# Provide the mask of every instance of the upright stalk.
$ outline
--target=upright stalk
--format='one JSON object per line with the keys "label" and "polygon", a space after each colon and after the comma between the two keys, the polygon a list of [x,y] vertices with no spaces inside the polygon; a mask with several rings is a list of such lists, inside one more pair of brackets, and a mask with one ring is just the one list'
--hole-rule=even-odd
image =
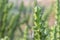
{"label": "upright stalk", "polygon": [[57,0],[57,39],[59,40],[60,38],[60,0]]}

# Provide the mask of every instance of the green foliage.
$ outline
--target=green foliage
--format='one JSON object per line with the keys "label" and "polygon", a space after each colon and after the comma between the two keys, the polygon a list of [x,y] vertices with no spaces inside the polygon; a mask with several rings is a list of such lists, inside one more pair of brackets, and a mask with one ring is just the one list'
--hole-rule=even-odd
{"label": "green foliage", "polygon": [[7,25],[7,18],[9,10],[13,7],[11,5],[13,4],[8,5],[8,0],[0,0],[0,6],[1,4],[0,9],[0,37],[4,37],[5,28]]}
{"label": "green foliage", "polygon": [[[42,11],[43,7],[42,6],[40,6],[37,4],[37,0],[34,1],[34,3],[35,5],[34,5],[34,10],[33,11],[34,11],[34,18],[33,18],[34,19],[33,22],[34,22],[34,27],[33,27],[33,30],[34,30],[34,39],[33,40],[59,40],[60,39],[60,3],[59,3],[59,0],[57,0],[55,5],[55,9],[54,9],[54,6],[52,4],[51,7],[49,9],[48,8],[47,9],[45,8],[45,11],[44,12]],[[18,29],[20,29],[21,35],[22,38],[19,38],[19,40],[30,40],[28,39],[28,31],[29,29],[32,29],[31,26],[29,25],[29,19],[30,17],[29,17],[29,14],[28,14],[25,12],[26,11],[26,8],[25,9],[24,2],[22,1],[20,6],[18,10],[19,10],[19,13],[16,14],[16,15],[13,14],[11,15],[9,14],[10,10],[13,8],[13,4],[12,3],[10,4],[10,3],[8,3],[8,0],[0,0],[0,40],[13,40],[14,34],[15,33],[16,29],[18,27]],[[55,19],[56,19],[56,21],[57,21],[55,25],[51,27],[48,25],[48,18],[51,12],[52,11],[54,10],[54,12],[56,12]],[[22,31],[21,26],[23,24],[25,23],[27,27],[25,29],[24,31]],[[21,19],[21,16],[23,14],[24,17],[23,19]],[[23,13],[25,13],[24,15]],[[27,14],[28,16],[26,16]],[[23,20],[21,21],[21,20]],[[28,9],[29,10],[29,9]]]}
{"label": "green foliage", "polygon": [[17,15],[12,15],[14,14],[10,15],[9,13],[12,8],[13,8],[13,4],[12,3],[8,3],[8,0],[0,0],[0,39],[3,38],[3,40],[5,36],[8,36],[9,40],[13,40],[14,33],[17,27],[20,27],[20,25],[25,23],[26,21],[27,20],[28,20],[27,16],[26,19],[24,19],[21,23],[20,20],[20,15],[24,8],[24,4],[23,1],[22,1],[19,11],[20,12],[15,14]]}
{"label": "green foliage", "polygon": [[60,1],[58,0],[57,1],[57,19],[56,17],[57,21],[57,39],[60,39]]}
{"label": "green foliage", "polygon": [[[60,25],[59,20],[59,15],[60,17],[59,13],[60,13],[59,9],[59,0],[58,2],[56,0],[56,3],[58,3],[53,6],[52,4],[52,7],[50,9],[46,9],[42,14],[41,10],[42,12],[42,7],[37,6],[37,1],[35,1],[34,14],[34,26],[35,24],[34,29],[34,40],[59,40],[60,36],[58,35],[60,34],[59,31],[60,27],[59,23]],[[50,27],[48,23],[48,18],[51,12],[52,11],[54,10],[55,14],[55,18],[56,16],[55,20],[56,18],[55,25],[51,27]],[[54,8],[55,7],[55,10]],[[56,23],[56,21],[57,21],[57,22]]]}
{"label": "green foliage", "polygon": [[13,4],[12,3],[8,3],[8,0],[0,0],[0,38],[5,38],[3,37],[8,36],[9,39],[12,39],[14,32],[18,24],[19,17],[20,15],[19,14],[10,16],[10,20],[8,19],[9,15],[8,15],[10,11],[13,7]]}

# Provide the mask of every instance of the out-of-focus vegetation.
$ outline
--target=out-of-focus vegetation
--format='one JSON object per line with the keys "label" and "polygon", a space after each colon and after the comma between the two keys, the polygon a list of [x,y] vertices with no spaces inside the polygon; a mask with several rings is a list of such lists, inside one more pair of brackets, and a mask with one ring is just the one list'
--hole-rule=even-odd
{"label": "out-of-focus vegetation", "polygon": [[[30,20],[29,19],[30,17],[29,16],[30,16],[30,11],[29,11],[30,9],[29,8],[26,9],[26,7],[24,6],[24,2],[22,1],[21,4],[19,8],[17,8],[16,10],[19,10],[17,11],[16,12],[13,10],[14,9],[14,6],[13,3],[8,3],[8,0],[0,0],[0,40],[29,40],[29,34],[28,32],[31,29],[32,29],[31,26],[29,25],[29,22]],[[28,9],[28,12],[25,11]],[[12,11],[14,11],[13,13]],[[22,27],[21,25],[23,25]],[[18,32],[17,30],[19,30]],[[17,33],[19,33],[19,35]],[[16,38],[15,38],[16,35]],[[24,25],[25,24],[25,26]],[[16,7],[15,8],[16,8]],[[24,26],[24,27],[23,26]],[[16,33],[16,34],[15,33]],[[18,35],[18,36],[17,36]]]}
{"label": "out-of-focus vegetation", "polygon": [[[35,1],[35,8],[34,8],[34,24],[35,26],[34,26],[33,30],[34,29],[34,40],[60,40],[60,33],[59,33],[60,31],[59,31],[60,29],[59,28],[60,28],[59,24],[60,24],[58,20],[59,20],[59,16],[60,14],[59,13],[60,13],[59,9],[60,10],[59,7],[60,7],[60,5],[59,5],[60,3],[59,3],[59,0],[56,0],[55,5],[52,5],[50,9],[47,9],[44,13],[42,13],[42,8],[41,7],[37,6],[37,2]],[[49,19],[49,16],[50,14],[53,14],[54,16],[52,17],[53,19],[52,19],[51,21],[49,21],[50,19]],[[54,19],[55,21],[54,25],[52,25],[53,24],[53,21],[52,20]],[[55,16],[55,19],[53,17]],[[51,13],[53,11],[53,13]],[[55,14],[55,15],[54,14]],[[52,22],[51,21],[52,21]],[[50,23],[51,22],[51,23]]]}
{"label": "out-of-focus vegetation", "polygon": [[[40,5],[38,5],[37,0],[34,0],[34,6],[32,7],[33,6],[26,7],[25,8],[24,3],[22,0],[20,7],[19,5],[18,9],[16,5],[15,9],[19,10],[17,11],[12,12],[14,8],[14,7],[13,3],[8,3],[8,0],[0,0],[0,40],[59,40],[60,38],[60,18],[59,20],[60,16],[60,13],[59,15],[60,11],[60,5],[59,0],[56,0],[56,3],[51,5],[51,7],[49,8],[45,8],[44,10],[44,7]],[[54,20],[54,22],[52,26],[51,24],[53,23],[51,23],[49,18],[51,13],[52,14],[55,16],[51,16],[55,18],[53,18]]]}

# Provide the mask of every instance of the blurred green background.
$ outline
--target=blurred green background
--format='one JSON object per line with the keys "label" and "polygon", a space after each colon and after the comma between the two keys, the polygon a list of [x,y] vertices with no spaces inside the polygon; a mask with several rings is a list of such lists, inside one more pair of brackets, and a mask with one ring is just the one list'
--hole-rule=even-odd
{"label": "blurred green background", "polygon": [[[60,15],[55,14],[59,12],[58,8],[60,7],[58,6],[60,2],[59,2],[56,0],[0,0],[0,40],[53,40],[54,39],[55,40],[59,40],[60,39],[60,35],[58,38],[59,39],[57,39],[56,35],[59,35],[59,31],[60,33],[59,29],[60,27],[59,28],[60,25],[56,23],[59,22],[60,22],[59,19],[59,17]],[[57,33],[55,27],[56,25],[58,30],[58,32],[59,30],[58,34]],[[50,31],[50,27],[51,29],[53,31]],[[41,30],[39,32],[36,30]],[[52,32],[51,33],[51,34],[48,33]],[[36,20],[34,19],[37,18]],[[57,15],[57,19],[56,17]],[[52,26],[54,27],[51,27]],[[45,30],[47,31],[44,31]],[[40,32],[41,31],[43,32]],[[51,35],[53,36],[50,36]]]}

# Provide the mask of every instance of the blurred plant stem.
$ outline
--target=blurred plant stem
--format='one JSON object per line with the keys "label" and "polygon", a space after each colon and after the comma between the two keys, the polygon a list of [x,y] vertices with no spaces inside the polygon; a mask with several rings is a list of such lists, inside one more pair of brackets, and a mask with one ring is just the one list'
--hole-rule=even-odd
{"label": "blurred plant stem", "polygon": [[[58,11],[58,14],[59,14],[59,7],[58,7],[58,10],[57,10],[57,5],[56,4],[52,4],[50,9],[47,9],[43,12],[43,14],[41,12],[42,11],[42,8],[38,6],[37,6],[37,1],[35,0],[35,3],[34,4],[35,4],[35,7],[34,7],[35,9],[34,9],[34,25],[36,26],[34,27],[34,40],[57,40],[57,34],[59,34],[59,33],[57,33],[58,30],[57,30],[57,28],[59,29],[58,27],[60,27],[58,26],[59,25],[59,15],[57,16],[57,14],[56,11]],[[52,27],[51,26],[49,26],[48,17],[49,17],[49,15],[51,14],[51,12],[54,12],[56,14],[54,16],[57,17],[57,18],[54,19],[57,20],[58,17],[58,25],[56,23]],[[56,1],[58,3],[58,6],[59,6],[59,2]],[[56,22],[56,21],[55,21]],[[50,27],[51,27],[51,28]],[[56,27],[57,27],[57,28]]]}
{"label": "blurred plant stem", "polygon": [[57,39],[59,40],[60,38],[60,0],[57,0],[57,19],[56,17],[57,21]]}

